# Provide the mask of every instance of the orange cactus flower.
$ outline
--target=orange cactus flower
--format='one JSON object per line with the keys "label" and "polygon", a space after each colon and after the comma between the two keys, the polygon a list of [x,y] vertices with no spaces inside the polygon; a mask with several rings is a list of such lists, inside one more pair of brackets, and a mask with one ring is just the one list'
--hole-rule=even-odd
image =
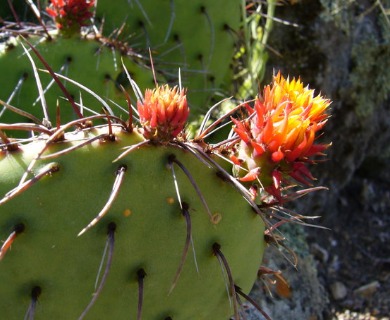
{"label": "orange cactus flower", "polygon": [[94,5],[94,0],[51,0],[51,5],[46,8],[47,13],[52,17],[56,23],[57,28],[66,32],[70,33],[79,31],[81,26],[85,26],[89,24],[89,20],[93,15],[91,9]]}
{"label": "orange cactus flower", "polygon": [[[274,78],[272,84],[265,87],[262,97],[255,100],[253,108],[247,105],[249,117],[241,121],[232,118],[235,125],[234,129],[241,141],[238,151],[234,158],[245,164],[249,173],[240,179],[245,181],[258,179],[272,194],[280,196],[278,192],[282,181],[288,176],[301,183],[308,184],[313,178],[304,163],[313,162],[312,157],[318,155],[323,155],[323,152],[330,144],[315,144],[318,131],[322,129],[328,118],[326,112],[330,104],[330,100],[324,99],[321,95],[314,96],[314,90],[304,87],[300,79],[286,80],[279,72]],[[255,176],[254,172],[259,172]]]}
{"label": "orange cactus flower", "polygon": [[157,86],[154,90],[148,89],[145,92],[145,97],[143,102],[137,100],[137,108],[139,113],[140,121],[144,131],[144,136],[148,139],[156,140],[162,142],[169,141],[177,136],[184,129],[189,113],[189,108],[187,104],[186,93],[186,89],[180,89],[176,86],[172,88],[167,85],[162,86]]}

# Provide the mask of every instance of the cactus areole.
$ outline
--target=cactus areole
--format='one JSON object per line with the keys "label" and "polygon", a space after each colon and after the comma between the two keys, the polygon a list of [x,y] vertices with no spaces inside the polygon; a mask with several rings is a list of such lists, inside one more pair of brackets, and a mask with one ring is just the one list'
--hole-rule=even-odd
{"label": "cactus areole", "polygon": [[[200,144],[185,139],[184,132],[173,134],[170,140],[144,137],[146,129],[154,131],[149,120],[142,129],[108,115],[98,115],[69,123],[36,135],[26,143],[6,138],[5,131],[1,129],[0,174],[0,234],[3,241],[0,253],[0,311],[4,319],[142,319],[228,319],[232,314],[238,318],[237,291],[248,292],[253,284],[260,266],[264,247],[264,224],[258,208],[252,203],[244,188],[229,174],[232,168]],[[165,125],[178,124],[178,119],[167,114]],[[107,125],[91,125],[94,120],[106,117]],[[161,130],[162,122],[157,121],[154,129]],[[149,111],[144,109],[144,113],[156,111],[153,105]],[[32,130],[38,127],[30,124]]]}

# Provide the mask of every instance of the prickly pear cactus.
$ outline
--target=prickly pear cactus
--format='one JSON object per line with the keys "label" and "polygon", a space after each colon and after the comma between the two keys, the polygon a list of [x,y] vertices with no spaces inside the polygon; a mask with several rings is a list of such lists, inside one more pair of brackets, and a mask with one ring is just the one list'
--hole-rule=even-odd
{"label": "prickly pear cactus", "polygon": [[[302,85],[301,81],[285,79],[279,74],[254,102],[241,104],[209,125],[211,110],[207,113],[194,138],[190,139],[185,131],[189,110],[188,91],[179,80],[177,86],[155,84],[142,94],[127,62],[112,68],[111,46],[103,46],[97,61],[91,61],[91,52],[96,52],[97,34],[92,40],[79,37],[91,15],[92,1],[52,1],[47,13],[53,17],[60,35],[39,43],[27,42],[24,49],[18,41],[0,60],[9,62],[9,72],[14,77],[16,61],[21,54],[28,61],[33,72],[26,78],[22,62],[15,77],[24,87],[12,86],[1,92],[3,110],[0,119],[0,240],[0,313],[5,319],[135,319],[139,320],[206,319],[227,320],[231,315],[236,320],[241,318],[241,300],[246,299],[262,311],[247,295],[258,274],[266,241],[277,241],[272,232],[291,214],[282,210],[284,202],[299,197],[309,190],[292,191],[296,184],[309,185],[312,178],[307,166],[330,145],[315,143],[317,133],[327,121],[326,110],[330,102]],[[116,99],[111,90],[120,83],[111,72],[115,69],[131,84],[134,94],[123,92],[127,108],[111,108],[107,101]],[[212,144],[206,140],[229,119],[234,124],[228,137]],[[43,106],[38,113],[31,108],[32,94],[23,95],[25,80],[34,85]],[[183,6],[182,1],[170,1],[169,33],[174,31],[175,12],[174,5]],[[210,8],[195,2],[202,16],[211,27]],[[29,139],[21,138],[20,132],[30,132]],[[78,94],[84,98],[78,104],[73,97]],[[180,14],[194,13],[189,6]],[[113,47],[115,56],[124,47]],[[51,108],[59,100],[63,108]],[[96,103],[86,99],[84,95],[92,96]],[[73,4],[83,3],[75,12]],[[302,222],[299,215],[290,220]],[[102,74],[110,84],[102,83]],[[90,68],[97,65],[99,73]]]}
{"label": "prickly pear cactus", "polygon": [[[129,87],[123,67],[124,64],[128,72],[132,74],[136,82],[149,85],[153,85],[153,77],[150,71],[138,64],[135,56],[123,56],[119,48],[109,47],[96,38],[87,39],[76,36],[68,38],[55,35],[51,38],[30,36],[27,40],[35,47],[62,83],[71,97],[66,97],[60,87],[58,87],[50,74],[33,70],[41,70],[46,68],[21,37],[11,38],[0,56],[0,63],[3,76],[8,74],[7,81],[2,81],[2,91],[6,96],[6,102],[10,105],[28,112],[39,119],[50,119],[54,127],[58,111],[56,107],[58,103],[60,110],[60,117],[62,122],[70,121],[78,118],[78,114],[66,100],[73,99],[77,109],[86,116],[95,113],[101,113],[104,106],[110,114],[115,110],[115,115],[125,117],[127,110],[123,111],[126,106],[125,96],[120,87],[121,83]],[[4,105],[0,110],[0,121],[8,123],[22,121],[25,117],[9,110]],[[36,78],[38,75],[41,89],[44,94],[40,93]],[[91,93],[87,92],[77,84],[87,86]],[[31,64],[28,54],[34,62],[35,68]],[[101,101],[106,102],[103,106]]]}

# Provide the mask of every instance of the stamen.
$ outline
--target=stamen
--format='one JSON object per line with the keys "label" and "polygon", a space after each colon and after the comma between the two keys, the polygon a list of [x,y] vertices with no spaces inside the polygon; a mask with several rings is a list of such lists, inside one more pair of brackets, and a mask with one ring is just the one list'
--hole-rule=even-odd
{"label": "stamen", "polygon": [[18,223],[20,224],[15,225],[12,232],[4,242],[1,248],[0,249],[0,261],[2,260],[7,252],[10,248],[12,244],[18,235],[24,231],[25,227],[23,223]]}
{"label": "stamen", "polygon": [[125,173],[127,169],[127,165],[120,165],[116,172],[116,176],[110,196],[105,205],[99,213],[84,229],[79,232],[78,236],[81,236],[83,234],[95,225],[101,220],[111,207],[119,192],[122,182],[123,182]]}
{"label": "stamen", "polygon": [[107,229],[108,229],[107,233],[107,237],[106,244],[105,248],[108,247],[108,254],[106,263],[106,267],[100,282],[99,286],[95,292],[93,293],[93,297],[88,305],[82,313],[79,318],[79,320],[83,319],[94,304],[95,303],[103,288],[105,283],[111,267],[114,249],[115,239],[116,223],[112,222],[108,224]]}

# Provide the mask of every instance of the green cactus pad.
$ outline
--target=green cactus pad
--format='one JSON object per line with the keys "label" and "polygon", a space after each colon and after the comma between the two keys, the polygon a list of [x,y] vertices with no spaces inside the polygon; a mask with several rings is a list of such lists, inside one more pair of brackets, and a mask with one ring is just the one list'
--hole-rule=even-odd
{"label": "green cactus pad", "polygon": [[[43,37],[32,36],[27,39],[31,42],[54,71],[61,74],[86,87],[99,95],[119,117],[127,118],[127,104],[125,96],[118,86],[129,87],[129,82],[123,69],[120,50],[116,48],[112,48],[97,39],[87,39],[78,37],[68,38],[58,37],[48,40]],[[29,45],[18,37],[10,41],[0,52],[0,66],[2,73],[1,99],[6,101],[14,90],[18,82],[23,79],[20,87],[9,104],[33,115],[41,120],[45,117],[41,104],[37,99],[39,95],[32,65],[22,45],[29,50]],[[54,127],[56,120],[56,109],[57,101],[59,102],[61,123],[66,123],[77,118],[77,117],[69,102],[60,98],[65,96],[49,73],[38,72],[45,95],[50,121]],[[77,103],[80,103],[80,95],[86,117],[92,113],[87,108],[98,113],[102,112],[103,104],[92,95],[72,82],[59,78]],[[127,69],[137,83],[146,87],[153,85],[153,74],[142,65],[140,60],[131,54],[122,58]],[[4,107],[0,105],[0,123],[27,122],[26,118],[19,115],[10,110],[1,111]],[[45,66],[41,63],[35,53],[30,50],[30,54],[37,68],[45,70]],[[124,111],[115,105],[121,106]],[[130,93],[132,88],[127,88]],[[48,86],[52,81],[52,86]]]}
{"label": "green cactus pad", "polygon": [[188,93],[192,109],[197,114],[207,111],[206,103],[210,97],[217,97],[221,90],[229,88],[231,81],[227,79],[232,76],[229,69],[234,52],[234,47],[237,37],[241,16],[242,0],[215,0],[211,1],[199,0],[194,1],[178,0],[164,0],[160,1],[148,0],[137,1],[117,0],[113,6],[112,1],[99,0],[97,6],[97,17],[104,18],[103,31],[106,35],[110,34],[113,30],[124,24],[123,35],[131,34],[134,36],[130,40],[132,47],[146,50],[150,47],[153,52],[156,69],[165,74],[167,80],[177,83],[177,68],[181,68],[183,86],[188,87]]}
{"label": "green cactus pad", "polygon": [[[111,266],[102,291],[84,319],[136,319],[139,299],[139,278],[143,278],[142,320],[169,319],[216,319],[227,320],[234,312],[228,292],[229,282],[221,260],[213,248],[217,243],[227,262],[235,284],[245,292],[249,291],[256,277],[264,247],[264,223],[233,185],[218,176],[216,168],[208,166],[191,152],[185,150],[177,144],[161,145],[144,144],[116,162],[112,161],[128,147],[142,142],[144,138],[135,131],[131,133],[113,127],[114,139],[96,140],[81,147],[49,159],[39,159],[31,169],[32,173],[26,179],[25,190],[0,206],[0,239],[5,240],[15,230],[19,232],[0,263],[0,307],[2,319],[23,319],[32,301],[36,319],[78,319],[91,300],[95,291],[95,283],[105,244],[109,243],[108,257],[112,253]],[[44,138],[38,139],[13,151],[0,150],[0,196],[17,186],[24,172],[46,143]],[[87,129],[76,133],[66,133],[64,141],[52,142],[42,156],[72,147],[98,135],[108,133],[108,127]],[[179,278],[173,291],[169,294],[176,273],[180,264],[188,235],[186,220],[181,211],[169,162],[173,166],[183,205],[187,202],[191,225],[193,250],[191,245]],[[127,168],[120,183],[119,192],[108,212],[95,226],[79,237],[78,233],[93,220],[108,201],[118,175],[118,168]],[[214,218],[212,223],[201,198],[186,174],[177,163],[170,162],[173,156],[187,169],[203,196]],[[49,167],[48,175],[40,174]],[[106,269],[103,265],[100,279]]]}
{"label": "green cactus pad", "polygon": [[[124,100],[115,84],[121,77],[120,49],[126,47],[127,51],[126,55],[133,50],[145,57],[149,56],[148,50],[151,49],[156,73],[163,82],[178,83],[178,69],[180,68],[182,85],[189,88],[188,93],[193,119],[197,119],[200,114],[206,112],[209,101],[213,96],[219,100],[223,90],[230,90],[233,75],[230,68],[241,19],[240,0],[217,0],[210,2],[203,1],[167,0],[157,2],[152,0],[137,1],[119,0],[113,5],[112,1],[98,0],[96,10],[96,27],[102,29],[107,46],[87,39],[62,39],[56,36],[50,41],[41,41],[46,34],[41,31],[41,37],[31,40],[35,46],[39,42],[37,48],[56,72],[71,58],[67,76],[98,92],[105,98],[112,99],[117,103]],[[11,79],[0,76],[0,83],[3,88],[0,99],[6,100],[24,74],[30,75],[23,85],[22,92],[15,99],[17,105],[39,112],[39,104],[31,107],[38,94],[29,62],[22,49],[17,43],[18,50],[0,50],[0,66],[3,75],[12,75]],[[130,55],[130,59],[126,59],[126,66],[141,88],[150,86],[153,80],[150,71],[136,63],[134,57]],[[52,114],[55,114],[55,102],[49,99]],[[84,103],[89,104],[93,99],[83,94]],[[78,101],[80,90],[75,88],[72,92]],[[50,90],[53,99],[57,99],[59,91]],[[17,7],[17,14],[24,17],[24,11]],[[21,104],[23,99],[27,99],[28,104]],[[40,7],[44,8],[44,2],[40,2]],[[52,79],[48,76],[46,84]]]}

